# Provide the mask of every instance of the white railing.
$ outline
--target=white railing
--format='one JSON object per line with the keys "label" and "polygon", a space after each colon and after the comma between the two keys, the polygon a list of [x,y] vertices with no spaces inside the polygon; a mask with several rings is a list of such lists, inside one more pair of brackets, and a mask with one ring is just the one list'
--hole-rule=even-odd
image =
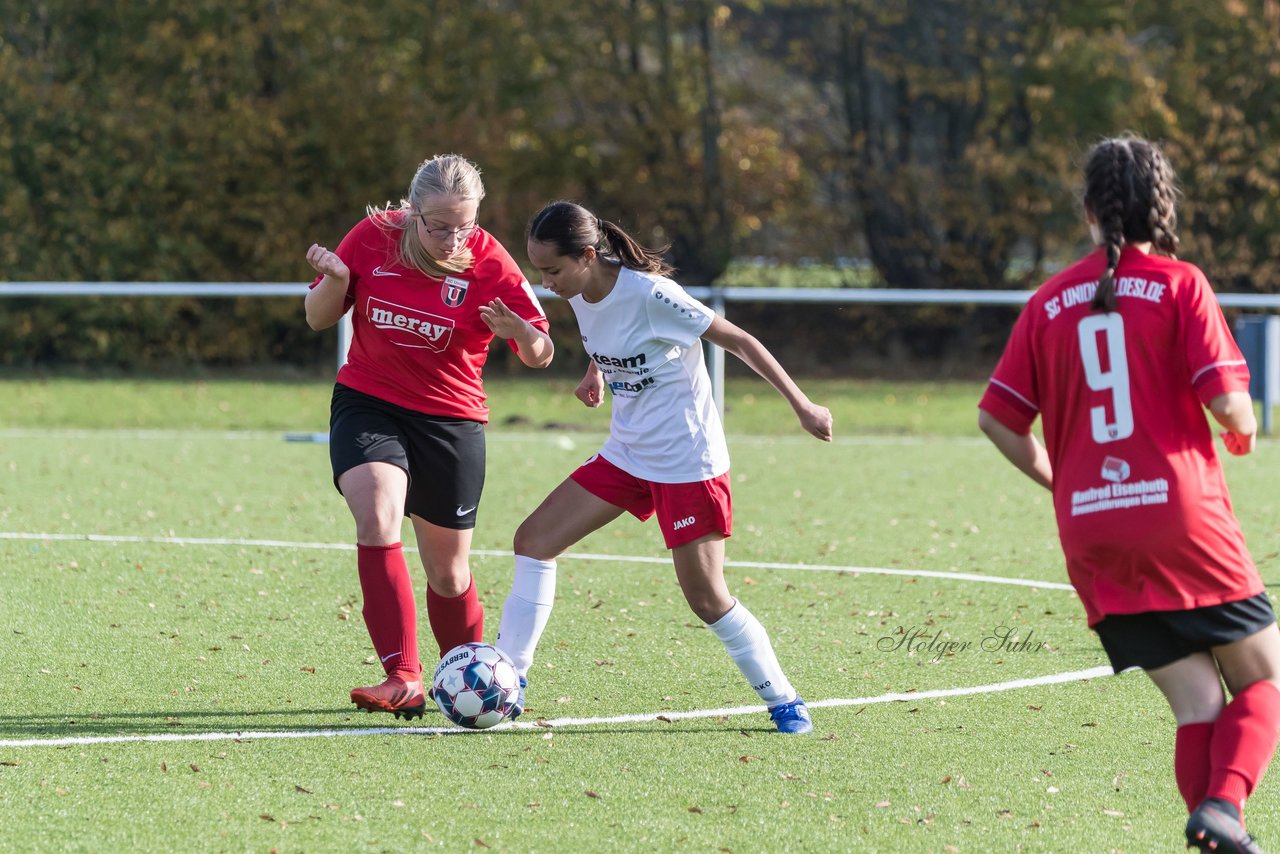
{"label": "white railing", "polygon": [[[730,287],[689,286],[684,289],[723,316],[729,302],[748,302],[927,305],[931,304],[1018,305],[1025,303],[1034,291]],[[103,282],[26,282],[0,282],[0,297],[101,296],[303,297],[309,283]],[[1272,409],[1280,400],[1280,323],[1266,324],[1261,372],[1262,431],[1271,434]],[[1280,295],[1218,293],[1222,307],[1271,311],[1280,310]],[[718,405],[723,409],[724,365],[723,353],[718,347],[708,347],[708,364]],[[349,319],[346,315],[338,325],[337,366],[344,364],[351,334]],[[533,289],[540,299],[557,299],[550,291],[537,286]]]}

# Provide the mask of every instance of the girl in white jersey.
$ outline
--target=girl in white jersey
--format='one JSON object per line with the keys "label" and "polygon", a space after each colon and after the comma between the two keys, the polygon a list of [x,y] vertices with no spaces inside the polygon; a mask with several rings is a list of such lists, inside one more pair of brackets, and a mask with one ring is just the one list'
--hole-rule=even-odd
{"label": "girl in white jersey", "polygon": [[729,593],[724,576],[724,541],[731,534],[732,517],[727,446],[702,356],[701,338],[739,357],[789,401],[805,431],[826,442],[832,438],[832,416],[828,409],[812,403],[759,341],[687,295],[667,274],[671,272],[658,251],[645,249],[620,228],[575,203],[550,203],[530,221],[527,254],[549,290],[568,301],[575,313],[590,361],[586,375],[574,394],[588,406],[599,406],[606,384],[613,394],[611,433],[603,448],[553,491],[516,531],[514,586],[503,607],[497,643],[515,662],[523,684],[554,601],[557,555],[627,511],[643,520],[656,513],[682,590],[691,609],[714,632],[770,711],[780,733],[805,733],[813,730],[808,711],[780,668],[766,632],[756,618]]}

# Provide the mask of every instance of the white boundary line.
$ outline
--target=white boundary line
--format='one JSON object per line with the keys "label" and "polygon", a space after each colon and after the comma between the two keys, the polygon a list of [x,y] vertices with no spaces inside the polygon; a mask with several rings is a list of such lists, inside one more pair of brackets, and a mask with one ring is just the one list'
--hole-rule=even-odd
{"label": "white boundary line", "polygon": [[[202,546],[249,546],[256,547],[354,551],[356,546],[349,544],[297,542],[259,539],[152,537],[117,535],[0,532],[0,540],[71,541],[118,543],[145,543]],[[727,567],[906,576],[1030,587],[1036,589],[1074,590],[1070,584],[1063,583],[969,573],[895,569],[875,567],[743,561],[725,561]],[[580,560],[669,565],[671,559],[664,557],[583,553],[565,553],[559,560]],[[513,557],[512,551],[473,549],[472,554],[490,557]],[[405,552],[416,552],[416,547],[405,547]]]}
{"label": "white boundary line", "polygon": [[[567,727],[603,726],[612,724],[669,722],[680,720],[753,714],[768,711],[764,705],[677,712],[634,714],[594,718],[564,718],[503,724],[489,730],[468,730],[457,727],[383,727],[280,731],[252,731],[110,736],[91,736],[38,739],[0,739],[0,748],[39,747],[155,742],[192,742],[354,737],[383,735],[406,736],[458,735],[519,730],[555,729]],[[860,698],[822,700],[807,704],[812,708],[866,705],[890,702],[909,702],[938,698],[1002,692],[1024,688],[1112,676],[1111,668],[1106,666],[977,686],[904,693],[893,693]]]}
{"label": "white boundary line", "polygon": [[[286,440],[307,444],[320,444],[328,441],[328,433],[286,430],[228,430],[164,428],[133,429],[127,428],[56,428],[13,427],[0,429],[0,438],[31,439],[51,438],[70,439],[92,439],[97,438],[155,440],[202,438],[219,438],[231,440]],[[599,445],[608,435],[607,424],[597,429],[506,430],[498,427],[486,431],[486,440],[490,442],[543,441],[559,445],[566,450],[573,449],[580,439],[582,445]],[[990,444],[984,436],[971,436],[866,434],[835,437],[831,444],[851,446],[904,446],[954,444],[982,446]],[[764,436],[756,434],[737,434],[730,432],[726,435],[731,444],[750,445],[810,444],[814,439],[803,435]]]}

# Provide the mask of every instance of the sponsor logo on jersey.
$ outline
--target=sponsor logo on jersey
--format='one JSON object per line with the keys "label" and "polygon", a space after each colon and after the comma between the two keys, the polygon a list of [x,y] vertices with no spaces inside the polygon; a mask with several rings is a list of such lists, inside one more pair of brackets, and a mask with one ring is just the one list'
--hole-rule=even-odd
{"label": "sponsor logo on jersey", "polygon": [[614,357],[604,355],[596,353],[592,353],[590,358],[600,366],[607,367],[635,369],[646,364],[647,358],[645,353],[641,353],[632,356]]}
{"label": "sponsor logo on jersey", "polygon": [[1102,463],[1100,477],[1105,483],[1100,486],[1073,491],[1071,497],[1071,516],[1077,516],[1143,506],[1168,504],[1169,500],[1170,484],[1165,478],[1130,481],[1131,467],[1127,461],[1113,456],[1107,456]]}
{"label": "sponsor logo on jersey", "polygon": [[451,276],[445,276],[441,290],[441,297],[443,302],[450,307],[456,308],[462,304],[465,299],[470,281]]}
{"label": "sponsor logo on jersey", "polygon": [[637,382],[615,381],[608,383],[609,387],[614,394],[621,393],[637,394],[648,386],[653,385],[656,380],[652,377],[645,377]]}
{"label": "sponsor logo on jersey", "polygon": [[386,334],[387,339],[396,346],[425,349],[442,353],[449,345],[455,325],[451,319],[370,297],[367,303],[366,316],[373,326]]}

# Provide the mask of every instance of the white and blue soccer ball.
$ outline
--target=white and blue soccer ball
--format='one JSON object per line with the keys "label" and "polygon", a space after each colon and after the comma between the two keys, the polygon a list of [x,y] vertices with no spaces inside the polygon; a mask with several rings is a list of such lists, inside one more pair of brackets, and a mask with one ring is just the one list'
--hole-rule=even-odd
{"label": "white and blue soccer ball", "polygon": [[441,712],[455,724],[469,729],[488,729],[508,719],[518,703],[520,690],[517,672],[510,658],[491,644],[473,642],[457,646],[444,655],[436,669],[433,679],[433,697]]}

